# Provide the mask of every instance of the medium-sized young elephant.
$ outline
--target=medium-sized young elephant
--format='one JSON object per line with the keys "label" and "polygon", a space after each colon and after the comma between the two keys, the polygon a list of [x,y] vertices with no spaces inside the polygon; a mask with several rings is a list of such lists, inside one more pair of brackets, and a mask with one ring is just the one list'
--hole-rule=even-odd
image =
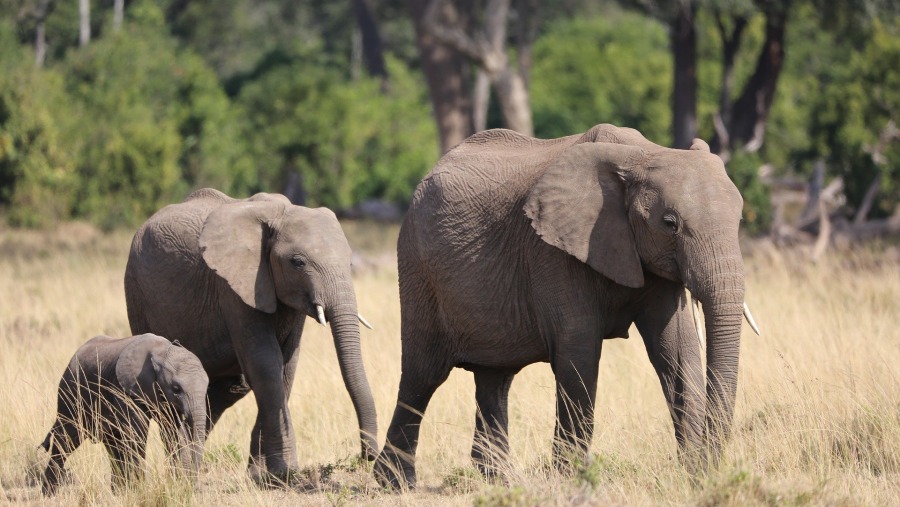
{"label": "medium-sized young elephant", "polygon": [[127,481],[139,478],[144,457],[149,422],[151,418],[158,423],[167,452],[181,472],[194,476],[199,471],[206,432],[206,396],[208,378],[198,358],[186,349],[152,333],[120,339],[103,336],[94,337],[78,349],[63,374],[58,391],[57,418],[41,446],[51,454],[42,482],[42,490],[47,496],[55,492],[64,473],[64,465],[68,456],[87,438],[103,443],[108,451],[112,464],[114,487],[122,487]]}

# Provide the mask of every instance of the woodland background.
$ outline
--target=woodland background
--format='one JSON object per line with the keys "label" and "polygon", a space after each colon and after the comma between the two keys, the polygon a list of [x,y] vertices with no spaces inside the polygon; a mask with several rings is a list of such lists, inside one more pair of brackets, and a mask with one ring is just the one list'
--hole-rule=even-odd
{"label": "woodland background", "polygon": [[[161,205],[180,200],[192,189],[210,185],[240,197],[259,191],[283,192],[297,203],[347,210],[372,199],[404,207],[418,181],[445,151],[479,129],[504,127],[545,138],[576,134],[600,122],[634,127],[659,144],[685,148],[696,135],[705,139],[722,155],[747,202],[744,217],[747,232],[789,238],[858,227],[866,238],[900,230],[896,214],[900,185],[900,4],[887,0],[604,0],[351,0],[347,1],[235,0],[0,0],[0,206],[11,226],[46,227],[75,217],[106,228],[139,223]],[[881,225],[864,229],[872,218]]]}

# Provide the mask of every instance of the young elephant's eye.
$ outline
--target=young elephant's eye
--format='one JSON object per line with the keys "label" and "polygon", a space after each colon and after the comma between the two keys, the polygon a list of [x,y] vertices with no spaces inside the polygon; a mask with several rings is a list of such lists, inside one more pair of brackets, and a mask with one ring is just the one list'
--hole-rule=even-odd
{"label": "young elephant's eye", "polygon": [[298,268],[302,268],[306,266],[306,262],[301,258],[299,257],[295,257],[291,259],[291,263],[294,267]]}
{"label": "young elephant's eye", "polygon": [[174,384],[171,389],[174,394],[179,394],[183,391],[181,386],[177,384]]}

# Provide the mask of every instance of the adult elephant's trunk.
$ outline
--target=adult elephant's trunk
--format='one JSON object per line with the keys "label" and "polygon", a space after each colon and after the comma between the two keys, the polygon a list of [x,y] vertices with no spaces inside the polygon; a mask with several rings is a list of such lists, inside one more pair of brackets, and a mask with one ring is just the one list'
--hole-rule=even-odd
{"label": "adult elephant's trunk", "polygon": [[735,244],[735,253],[728,255],[716,255],[712,263],[713,267],[690,288],[702,303],[706,322],[706,397],[705,440],[712,466],[716,464],[720,456],[723,444],[731,430],[736,394],[744,295],[744,279],[743,262],[738,248]]}
{"label": "adult elephant's trunk", "polygon": [[362,456],[368,460],[373,460],[377,452],[376,436],[377,432],[377,422],[374,402],[361,357],[359,322],[355,293],[349,280],[337,282],[325,302],[325,315],[330,322],[341,371],[344,382],[356,411],[362,440]]}

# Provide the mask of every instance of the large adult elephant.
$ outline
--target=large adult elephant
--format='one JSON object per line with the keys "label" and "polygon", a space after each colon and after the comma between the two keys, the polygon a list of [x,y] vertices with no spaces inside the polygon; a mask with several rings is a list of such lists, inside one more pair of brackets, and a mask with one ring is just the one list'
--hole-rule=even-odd
{"label": "large adult elephant", "polygon": [[255,478],[286,477],[298,467],[295,436],[287,404],[296,370],[301,335],[307,315],[324,324],[330,322],[343,378],[357,413],[364,457],[374,457],[376,418],[373,400],[361,358],[357,306],[350,270],[351,249],[334,214],[326,208],[311,209],[293,205],[282,195],[265,193],[237,201],[214,189],[202,189],[191,194],[184,202],[165,207],[152,216],[135,234],[124,277],[129,323],[134,334],[154,333],[178,342],[198,356],[209,376],[209,431],[225,410],[252,389],[259,409],[251,438],[250,472]]}
{"label": "large adult elephant", "polygon": [[[707,451],[715,457],[731,425],[736,388],[745,276],[737,238],[743,200],[721,162],[701,139],[689,150],[665,149],[645,139],[638,131],[600,124],[584,134],[552,140],[532,139],[507,130],[493,130],[474,135],[444,156],[417,189],[399,236],[398,255],[402,327],[402,370],[397,404],[384,449],[376,464],[376,475],[384,485],[415,484],[414,460],[421,418],[434,391],[456,366],[474,372],[478,411],[472,457],[483,473],[494,473],[507,456],[507,397],[514,374],[531,362],[549,361],[557,383],[557,417],[553,457],[559,465],[586,452],[590,443],[602,339],[627,336],[630,324],[636,323],[669,405],[682,455],[701,466]],[[706,317],[706,393],[698,337],[685,287],[702,302]]]}

